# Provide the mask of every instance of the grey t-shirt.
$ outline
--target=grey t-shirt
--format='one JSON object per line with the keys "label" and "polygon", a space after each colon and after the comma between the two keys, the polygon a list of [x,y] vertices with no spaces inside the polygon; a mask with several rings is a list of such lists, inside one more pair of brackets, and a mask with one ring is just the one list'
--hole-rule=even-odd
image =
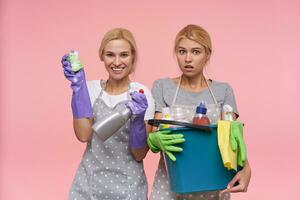
{"label": "grey t-shirt", "polygon": [[[157,79],[153,84],[152,91],[153,97],[155,101],[155,112],[162,112],[162,107],[170,107],[172,103],[176,91],[177,85],[172,79],[169,78]],[[223,109],[223,105],[227,104],[231,106],[236,114],[239,115],[238,112],[234,95],[232,88],[228,83],[219,82],[213,80],[210,87],[218,103]],[[199,92],[193,92],[187,91],[182,88],[180,88],[176,99],[175,104],[193,106],[199,105],[200,101],[204,101],[209,104],[214,104],[213,98],[208,88],[203,90]]]}

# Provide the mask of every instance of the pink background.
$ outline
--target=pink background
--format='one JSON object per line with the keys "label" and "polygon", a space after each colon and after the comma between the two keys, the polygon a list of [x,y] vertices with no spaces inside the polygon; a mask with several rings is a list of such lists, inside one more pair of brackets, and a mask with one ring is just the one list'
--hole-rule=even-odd
{"label": "pink background", "polygon": [[[59,199],[66,199],[71,182],[83,152],[85,145],[77,141],[72,130],[72,118],[70,106],[71,90],[63,75],[60,63],[61,56],[71,49],[78,49],[87,74],[88,79],[107,78],[106,73],[96,54],[103,34],[112,27],[124,27],[130,29],[135,35],[139,50],[139,61],[137,71],[132,78],[146,84],[150,89],[154,80],[162,77],[178,75],[178,70],[172,51],[175,34],[185,25],[191,23],[202,25],[210,32],[213,43],[213,54],[208,71],[210,77],[217,80],[229,82],[234,88],[242,121],[245,122],[245,135],[248,147],[248,154],[253,173],[252,180],[247,193],[234,194],[232,199],[297,199],[300,187],[300,161],[298,153],[300,142],[299,120],[300,84],[299,72],[300,18],[300,4],[298,0],[250,1],[243,3],[234,0],[224,1],[154,1],[148,2],[138,1],[106,1],[96,0],[80,1],[62,0],[58,1],[36,0],[19,1],[15,0],[2,0],[0,4],[1,28],[0,41],[1,45],[0,74],[1,99],[0,177],[0,199],[6,200]],[[150,188],[159,156],[149,153],[145,162]]]}

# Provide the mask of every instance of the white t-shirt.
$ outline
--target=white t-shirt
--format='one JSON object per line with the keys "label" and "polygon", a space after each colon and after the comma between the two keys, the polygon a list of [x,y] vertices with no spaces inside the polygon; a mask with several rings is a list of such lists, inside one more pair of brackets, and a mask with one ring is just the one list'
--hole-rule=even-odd
{"label": "white t-shirt", "polygon": [[[103,101],[110,107],[112,108],[118,103],[125,100],[130,100],[130,97],[128,92],[127,91],[121,94],[117,95],[111,95],[106,92],[103,89],[102,97]],[[153,119],[154,117],[154,110],[155,106],[154,104],[154,100],[150,91],[147,87],[139,83],[135,82],[139,89],[143,89],[148,103],[148,107],[146,111],[144,119],[146,120]],[[100,82],[100,80],[90,80],[92,81],[87,81],[87,86],[90,98],[91,103],[92,107],[96,99],[99,95],[102,89]]]}

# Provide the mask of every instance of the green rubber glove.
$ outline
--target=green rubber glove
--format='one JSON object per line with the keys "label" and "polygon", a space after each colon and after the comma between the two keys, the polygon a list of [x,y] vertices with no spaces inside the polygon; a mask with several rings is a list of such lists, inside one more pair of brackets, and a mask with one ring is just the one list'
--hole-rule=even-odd
{"label": "green rubber glove", "polygon": [[185,140],[183,134],[168,134],[171,133],[171,130],[166,130],[164,131],[159,131],[150,133],[147,140],[148,145],[152,152],[156,153],[160,151],[164,152],[172,161],[176,161],[176,159],[172,152],[182,152],[183,150],[182,148],[174,146],[172,145],[179,144],[185,142]]}
{"label": "green rubber glove", "polygon": [[231,147],[233,151],[237,151],[237,159],[238,165],[242,166],[243,168],[246,157],[246,146],[243,137],[243,124],[237,121],[231,121],[230,133],[230,137]]}

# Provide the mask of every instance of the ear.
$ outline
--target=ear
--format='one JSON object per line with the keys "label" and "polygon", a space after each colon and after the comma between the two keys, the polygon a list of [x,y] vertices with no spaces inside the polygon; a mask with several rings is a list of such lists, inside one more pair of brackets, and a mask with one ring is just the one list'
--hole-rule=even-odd
{"label": "ear", "polygon": [[211,59],[210,58],[211,54],[208,54],[207,57],[207,61]]}
{"label": "ear", "polygon": [[205,63],[207,63],[210,59],[211,54],[207,54]]}

